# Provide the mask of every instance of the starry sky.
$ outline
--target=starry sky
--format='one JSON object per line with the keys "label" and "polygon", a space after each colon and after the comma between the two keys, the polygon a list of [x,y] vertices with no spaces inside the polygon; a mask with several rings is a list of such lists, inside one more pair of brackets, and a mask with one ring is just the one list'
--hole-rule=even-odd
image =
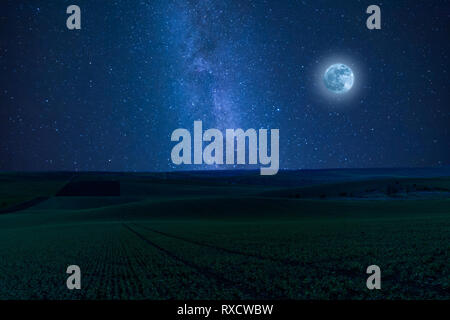
{"label": "starry sky", "polygon": [[[428,1],[398,0],[394,1],[262,0],[147,0],[123,1],[101,0],[42,1],[2,0],[0,8],[0,170],[149,171],[167,171],[179,169],[170,161],[170,152],[175,143],[170,141],[171,132],[180,127],[193,131],[193,121],[202,120],[204,128],[280,129],[280,167],[286,169],[441,166],[450,165],[449,37],[450,1]],[[355,72],[355,85],[349,93],[339,98],[323,89],[323,73],[332,63],[346,63]],[[382,15],[382,30],[366,29],[366,8],[372,4],[380,5]],[[82,29],[70,31],[66,27],[66,9],[71,3],[81,7]],[[208,169],[205,165],[180,169]]]}

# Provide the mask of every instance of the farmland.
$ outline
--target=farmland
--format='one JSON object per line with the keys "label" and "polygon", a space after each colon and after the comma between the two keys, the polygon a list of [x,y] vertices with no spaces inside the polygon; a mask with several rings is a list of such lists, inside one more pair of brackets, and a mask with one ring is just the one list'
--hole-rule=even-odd
{"label": "farmland", "polygon": [[[410,170],[383,170],[295,172],[281,173],[270,181],[254,172],[144,174],[96,173],[0,174],[0,197],[5,204],[0,213],[0,299],[449,299],[450,285],[449,251],[450,237],[450,171],[442,169]],[[120,181],[120,196],[57,195],[63,186],[76,182],[100,181]],[[79,265],[82,272],[82,290],[69,291],[66,287],[66,267],[73,264]],[[366,267],[374,264],[380,266],[382,273],[382,290],[366,289]],[[38,197],[43,200],[24,206],[20,204]]]}

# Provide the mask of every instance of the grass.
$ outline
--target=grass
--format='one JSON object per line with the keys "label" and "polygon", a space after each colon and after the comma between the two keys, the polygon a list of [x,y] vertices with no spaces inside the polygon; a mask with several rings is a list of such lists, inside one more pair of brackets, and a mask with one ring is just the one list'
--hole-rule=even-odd
{"label": "grass", "polygon": [[[299,187],[283,188],[279,182],[275,185],[248,184],[251,179],[235,187],[229,183],[235,176],[226,179],[196,178],[195,183],[173,177],[170,182],[157,176],[125,175],[111,175],[124,186],[121,197],[55,197],[26,210],[0,215],[0,299],[449,299],[450,285],[449,251],[450,237],[450,201],[445,190],[449,180],[442,177],[415,180],[410,177],[396,177],[401,185],[417,184],[432,190],[441,189],[442,194],[430,198],[407,200],[388,197],[383,200],[357,197],[299,198],[286,197],[289,193],[298,191]],[[72,264],[80,265],[82,272],[82,291],[69,291],[66,287],[66,267]],[[382,273],[382,290],[369,291],[366,287],[366,267],[373,264],[380,266]],[[57,185],[62,186],[70,177],[52,176],[47,186],[40,188],[37,194],[53,194]],[[323,182],[320,192],[348,192],[341,190],[360,189],[353,180],[346,183],[340,181],[338,189]],[[27,178],[21,175],[9,194],[18,194]],[[378,179],[376,183],[380,190],[396,180]],[[370,184],[359,181],[357,185],[364,187]],[[3,184],[0,190],[9,189]]]}
{"label": "grass", "polygon": [[65,174],[47,174],[44,179],[42,174],[28,174],[8,173],[0,174],[0,210],[6,209],[18,204],[31,200],[38,197],[45,197],[54,195],[68,180],[71,175]]}

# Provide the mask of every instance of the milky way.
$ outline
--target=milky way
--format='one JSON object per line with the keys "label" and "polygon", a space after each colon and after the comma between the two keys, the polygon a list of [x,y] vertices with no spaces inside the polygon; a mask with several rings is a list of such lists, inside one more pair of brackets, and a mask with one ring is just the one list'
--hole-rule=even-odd
{"label": "milky way", "polygon": [[170,43],[172,49],[174,70],[172,75],[177,83],[177,92],[180,92],[178,110],[181,121],[190,123],[194,120],[206,120],[209,127],[226,128],[243,127],[246,123],[247,113],[252,104],[246,97],[246,79],[252,76],[252,57],[249,53],[248,47],[254,48],[255,44],[251,37],[251,20],[249,16],[244,16],[245,10],[238,4],[225,1],[177,1],[168,5],[169,15],[173,17],[169,20]]}

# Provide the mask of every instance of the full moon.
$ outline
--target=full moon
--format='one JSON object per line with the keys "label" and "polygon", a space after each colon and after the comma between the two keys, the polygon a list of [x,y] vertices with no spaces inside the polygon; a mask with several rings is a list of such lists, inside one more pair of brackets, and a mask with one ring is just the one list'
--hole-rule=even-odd
{"label": "full moon", "polygon": [[340,63],[336,64],[332,64],[326,71],[324,75],[324,83],[327,89],[328,89],[334,93],[339,94],[343,94],[349,91],[353,87],[354,81],[354,76],[353,72],[347,65]]}

